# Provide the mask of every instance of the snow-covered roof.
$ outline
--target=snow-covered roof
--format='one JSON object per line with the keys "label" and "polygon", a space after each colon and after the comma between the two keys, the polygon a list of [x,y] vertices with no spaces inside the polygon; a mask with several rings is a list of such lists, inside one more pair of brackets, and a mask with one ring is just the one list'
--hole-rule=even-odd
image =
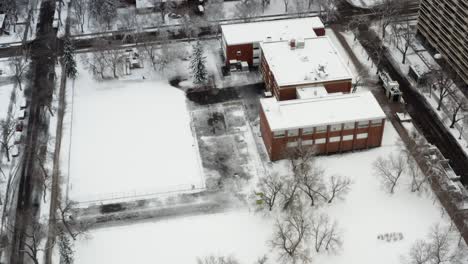
{"label": "snow-covered roof", "polygon": [[297,97],[300,99],[306,99],[320,97],[326,96],[329,94],[328,93],[325,87],[321,85],[317,86],[307,87],[301,87],[296,89]]}
{"label": "snow-covered roof", "polygon": [[371,92],[365,92],[342,95],[331,95],[324,97],[309,99],[299,99],[284,101],[277,101],[276,98],[264,98],[260,100],[264,112],[269,125],[272,131],[279,131],[288,129],[292,129],[312,127],[323,125],[341,124],[341,123],[381,119],[386,118],[385,114]]}
{"label": "snow-covered roof", "polygon": [[309,17],[307,18],[301,18],[256,22],[222,25],[221,28],[227,45],[231,45],[253,43],[265,41],[268,39],[274,41],[285,40],[293,38],[308,38],[317,37],[313,29],[318,28],[325,28],[319,17]]}
{"label": "snow-covered roof", "polygon": [[[351,72],[334,46],[327,36],[305,39],[302,48],[291,49],[288,41],[267,42],[261,43],[262,53],[279,86],[296,85],[318,83],[341,80],[351,80],[352,76]],[[300,43],[297,39],[296,47]]]}

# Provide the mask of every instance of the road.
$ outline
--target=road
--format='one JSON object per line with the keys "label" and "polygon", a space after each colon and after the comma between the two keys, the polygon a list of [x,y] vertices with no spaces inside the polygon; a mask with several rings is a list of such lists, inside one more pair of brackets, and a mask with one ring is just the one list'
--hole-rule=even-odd
{"label": "road", "polygon": [[[135,33],[132,29],[111,31],[96,33],[76,34],[71,37],[78,52],[84,52],[93,51],[93,44],[97,40],[104,40],[108,42],[108,46],[117,49],[135,45],[135,38],[147,42],[152,42],[157,43],[164,40],[159,36],[168,36],[173,41],[187,41],[192,40],[182,29],[183,25],[174,24],[176,25],[163,25],[147,27],[143,27],[139,33]],[[243,23],[244,19],[231,18],[229,19],[223,19],[208,21],[208,25],[200,27],[197,35],[193,38],[218,38],[219,24]],[[366,16],[373,20],[379,13],[368,9],[361,9],[352,6],[344,0],[339,3],[340,22],[346,21],[355,16]],[[314,10],[310,12],[273,15],[261,15],[250,19],[250,21],[271,21],[291,18],[316,16],[320,13]],[[14,56],[22,46],[18,45],[0,49],[0,58]],[[410,14],[417,14],[419,5],[417,1],[413,1],[406,9],[402,10],[403,13]],[[166,31],[167,34],[157,33],[162,30]],[[29,42],[28,45],[33,45],[33,42]]]}
{"label": "road", "polygon": [[[389,54],[385,54],[382,59],[382,64],[384,68],[391,76],[395,80],[399,82],[400,88],[403,92],[403,97],[407,105],[407,109],[414,122],[423,133],[427,140],[432,144],[438,147],[444,156],[450,160],[450,164],[456,173],[461,176],[461,180],[464,185],[468,185],[468,158],[456,140],[442,123],[433,110],[428,104],[423,96],[413,88],[406,78],[405,78],[394,68],[389,60]],[[373,49],[376,45],[370,45],[367,43],[381,43],[379,38],[372,30],[359,34],[358,39],[371,56],[376,62],[376,54]]]}
{"label": "road", "polygon": [[36,40],[30,43],[32,48],[31,52],[31,61],[32,77],[25,91],[25,95],[30,100],[29,112],[29,116],[26,127],[26,134],[24,146],[23,162],[20,171],[20,178],[16,204],[17,204],[16,212],[14,220],[14,232],[10,246],[9,264],[20,264],[25,263],[25,245],[31,243],[30,236],[33,232],[32,227],[37,220],[38,214],[40,207],[40,198],[42,194],[42,184],[41,180],[43,177],[41,169],[40,161],[44,160],[47,150],[49,111],[46,106],[50,105],[52,98],[54,84],[57,41],[56,33],[52,26],[53,17],[55,9],[55,0],[42,0],[37,28]]}

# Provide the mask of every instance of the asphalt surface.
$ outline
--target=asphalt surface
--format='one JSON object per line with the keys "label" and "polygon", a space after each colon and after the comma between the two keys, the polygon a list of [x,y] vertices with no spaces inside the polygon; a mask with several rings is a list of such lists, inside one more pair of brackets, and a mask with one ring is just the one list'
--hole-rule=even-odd
{"label": "asphalt surface", "polygon": [[56,52],[56,33],[52,27],[52,23],[55,9],[55,0],[43,0],[41,6],[37,29],[36,40],[32,43],[31,58],[32,79],[25,91],[26,97],[30,100],[29,112],[29,116],[26,127],[26,137],[24,145],[24,153],[17,199],[17,207],[15,217],[14,232],[11,244],[9,263],[14,264],[18,264],[29,263],[25,259],[25,244],[30,242],[27,235],[32,233],[31,228],[32,224],[37,220],[40,204],[40,198],[42,194],[42,184],[41,180],[43,176],[40,169],[39,160],[44,160],[47,150],[48,128],[48,118],[49,114],[46,105],[50,105],[52,98],[54,83]]}

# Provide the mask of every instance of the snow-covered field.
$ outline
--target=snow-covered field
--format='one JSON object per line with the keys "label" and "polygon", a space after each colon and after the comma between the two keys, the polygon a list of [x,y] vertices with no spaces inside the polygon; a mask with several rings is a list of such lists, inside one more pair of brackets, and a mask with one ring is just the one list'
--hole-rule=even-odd
{"label": "snow-covered field", "polygon": [[[344,243],[343,248],[337,255],[324,253],[314,257],[314,263],[340,264],[351,263],[370,263],[391,264],[400,263],[400,257],[407,253],[412,243],[417,239],[424,239],[433,223],[447,224],[448,220],[442,217],[438,202],[434,202],[432,195],[418,195],[410,192],[404,183],[408,183],[409,177],[404,178],[402,183],[393,196],[381,189],[380,182],[373,172],[371,163],[379,156],[385,156],[399,149],[395,143],[398,136],[391,124],[387,123],[382,147],[366,151],[324,157],[320,157],[318,162],[331,174],[346,175],[354,180],[351,191],[344,201],[337,201],[320,209],[327,212],[331,217],[338,220]],[[196,263],[196,258],[210,254],[235,256],[243,263],[250,263],[267,253],[274,264],[277,257],[271,251],[267,241],[272,237],[273,221],[271,217],[245,209],[244,211],[231,211],[219,214],[190,217],[101,229],[92,231],[89,238],[78,241],[76,247],[76,263],[112,263],[116,264],[132,262],[145,263],[153,262],[160,263]],[[404,237],[402,241],[386,242],[377,239],[378,234],[401,232]],[[275,170],[284,171],[286,162],[282,161],[273,164]]]}
{"label": "snow-covered field", "polygon": [[[199,163],[197,148],[190,129],[190,117],[185,104],[185,94],[176,88],[172,87],[164,81],[96,81],[83,69],[74,85],[74,92],[71,134],[71,149],[69,175],[70,198],[81,202],[99,199],[107,199],[126,196],[141,195],[204,188],[204,182]],[[65,135],[65,146],[69,143],[66,138],[70,136]]]}

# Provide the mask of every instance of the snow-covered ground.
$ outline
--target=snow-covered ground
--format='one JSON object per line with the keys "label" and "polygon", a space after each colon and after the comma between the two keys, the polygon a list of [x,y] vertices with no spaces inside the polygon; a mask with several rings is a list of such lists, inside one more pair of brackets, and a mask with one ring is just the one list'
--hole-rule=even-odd
{"label": "snow-covered ground", "polygon": [[[204,188],[203,174],[200,169],[197,147],[190,129],[190,118],[185,103],[185,94],[180,90],[169,85],[167,81],[135,80],[96,81],[83,68],[73,87],[74,97],[72,106],[73,110],[65,122],[66,130],[63,146],[69,145],[68,139],[71,135],[71,145],[69,175],[70,198],[81,202],[99,199],[107,199],[126,196],[142,195]],[[64,155],[68,155],[68,151],[64,150]]]}
{"label": "snow-covered ground", "polygon": [[16,28],[12,25],[9,29],[9,34],[4,34],[0,35],[0,43],[9,43],[21,41],[24,37],[24,32],[26,27],[26,23],[28,15],[29,9],[32,9],[32,19],[30,24],[30,28],[28,31],[27,40],[31,40],[35,38],[36,30],[36,23],[38,22],[38,18],[41,2],[43,0],[34,0],[30,1],[23,1],[23,3],[17,6],[19,10],[18,17]]}
{"label": "snow-covered ground", "polygon": [[112,263],[116,264],[123,263],[196,263],[196,258],[211,254],[234,255],[245,263],[251,263],[269,251],[265,242],[269,236],[271,222],[259,216],[244,210],[201,216],[197,216],[145,223],[129,226],[107,228],[93,231],[90,240],[82,240],[77,243],[75,264],[92,263]]}
{"label": "snow-covered ground", "polygon": [[[436,223],[448,224],[448,219],[442,216],[439,203],[434,201],[433,195],[419,195],[411,193],[407,185],[410,179],[406,175],[395,194],[390,195],[381,188],[380,182],[373,172],[371,163],[379,156],[386,156],[399,150],[396,143],[398,136],[391,124],[387,122],[382,147],[370,150],[318,158],[318,163],[331,174],[345,175],[353,179],[354,183],[350,192],[344,201],[337,201],[320,209],[326,212],[334,219],[338,220],[344,243],[343,248],[337,255],[324,253],[314,257],[314,262],[333,264],[358,263],[368,264],[373,263],[390,264],[399,263],[401,256],[407,254],[411,245],[417,239],[424,239],[431,226]],[[269,249],[268,240],[272,237],[273,227],[273,218],[246,209],[242,211],[231,211],[219,214],[175,219],[94,230],[87,239],[83,238],[76,243],[76,264],[95,262],[120,264],[136,261],[140,263],[152,262],[165,263],[196,263],[196,258],[212,254],[236,256],[242,263],[250,263],[267,253],[274,264],[277,256]],[[377,239],[378,234],[401,232],[404,237],[402,241],[388,242]],[[284,160],[273,164],[274,171],[285,171],[288,165]]]}

